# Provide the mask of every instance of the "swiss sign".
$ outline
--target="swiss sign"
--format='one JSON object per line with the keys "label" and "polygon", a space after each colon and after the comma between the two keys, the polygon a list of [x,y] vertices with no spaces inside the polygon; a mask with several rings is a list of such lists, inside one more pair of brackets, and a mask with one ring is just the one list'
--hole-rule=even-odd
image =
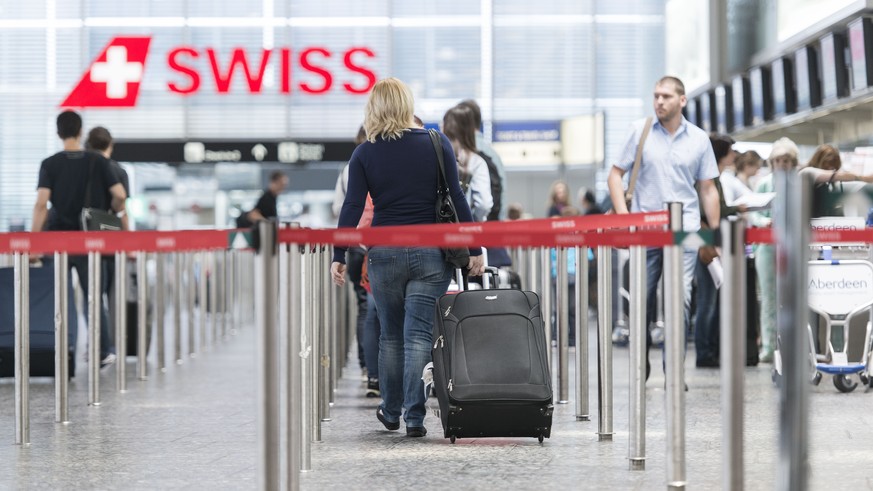
{"label": "swiss sign", "polygon": [[151,36],[120,36],[112,39],[89,67],[77,84],[60,106],[65,107],[82,108],[89,107],[134,107],[138,96],[151,40]]}
{"label": "swiss sign", "polygon": [[[377,81],[376,73],[363,63],[376,57],[376,53],[367,46],[352,46],[339,51],[322,46],[260,48],[252,50],[233,48],[225,60],[216,47],[196,47],[184,45],[170,48],[163,57],[171,77],[162,83],[168,92],[181,96],[194,95],[205,88],[223,94],[234,92],[234,79],[244,78],[244,88],[237,87],[236,91],[246,90],[251,94],[259,94],[269,89],[285,95],[297,91],[311,96],[341,91],[353,95],[366,95]],[[61,107],[78,108],[101,107],[131,108],[135,106],[142,82],[152,36],[119,36],[112,39],[92,63],[74,88],[62,103]],[[272,77],[278,79],[278,86],[273,90]]]}

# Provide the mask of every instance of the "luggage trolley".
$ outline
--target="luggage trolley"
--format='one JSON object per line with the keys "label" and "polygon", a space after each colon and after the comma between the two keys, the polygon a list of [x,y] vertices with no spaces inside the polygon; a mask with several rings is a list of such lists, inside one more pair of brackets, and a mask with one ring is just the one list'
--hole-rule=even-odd
{"label": "luggage trolley", "polygon": [[[810,245],[811,249],[818,252],[821,258],[809,261],[808,276],[808,303],[810,311],[824,319],[825,340],[821,349],[816,350],[815,337],[816,331],[811,324],[807,325],[809,345],[809,362],[811,382],[815,385],[819,384],[824,373],[833,375],[833,383],[839,391],[849,393],[858,386],[849,376],[857,373],[863,384],[873,386],[873,343],[870,336],[873,329],[873,263],[865,259],[857,259],[858,252],[865,251],[864,257],[869,257],[866,244],[842,244],[838,249],[818,242]],[[860,361],[849,362],[850,324],[854,317],[870,311]],[[811,226],[815,229],[863,229],[865,225],[863,217],[823,217],[811,219]],[[777,347],[774,358],[773,380],[778,384],[782,375],[781,342],[777,334]],[[839,339],[835,348],[832,335],[836,329]],[[832,259],[832,255],[843,256],[847,259]]]}
{"label": "luggage trolley", "polygon": [[[814,260],[809,262],[808,287],[808,296],[809,308],[825,320],[825,338],[822,354],[818,354],[815,348],[813,327],[809,324],[810,359],[816,369],[812,382],[817,385],[820,381],[823,373],[833,375],[833,382],[836,388],[842,392],[852,392],[858,385],[850,379],[851,375],[858,374],[862,384],[868,385],[873,374],[870,369],[873,355],[871,344],[871,329],[873,329],[873,319],[867,322],[863,349],[860,361],[849,362],[848,357],[848,349],[850,341],[850,322],[854,316],[867,312],[873,312],[873,265],[867,260]],[[840,343],[835,346],[831,335],[835,329],[842,334]]]}

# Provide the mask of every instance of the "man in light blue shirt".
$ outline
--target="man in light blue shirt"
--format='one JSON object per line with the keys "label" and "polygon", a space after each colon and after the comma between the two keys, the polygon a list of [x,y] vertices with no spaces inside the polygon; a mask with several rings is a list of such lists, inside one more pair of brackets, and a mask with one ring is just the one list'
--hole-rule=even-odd
{"label": "man in light blue shirt", "polygon": [[[683,206],[683,230],[696,232],[700,227],[700,214],[701,202],[709,223],[719,223],[720,215],[718,192],[712,180],[718,176],[718,169],[708,135],[702,130],[685,119],[681,112],[687,102],[683,83],[678,78],[667,76],[657,82],[654,92],[654,109],[657,117],[644,144],[641,163],[631,205],[632,212],[651,212],[664,210],[668,202],[681,202]],[[620,159],[612,168],[608,177],[610,196],[616,213],[628,213],[625,201],[623,175],[631,171],[645,120],[634,123],[625,143]],[[662,273],[663,249],[650,247],[647,252],[647,326],[656,320],[656,289]],[[684,283],[685,327],[687,332],[690,325],[691,286],[696,262],[697,249],[685,249],[684,254]],[[647,333],[647,349],[651,344],[651,336]],[[647,356],[647,379],[650,370]]]}

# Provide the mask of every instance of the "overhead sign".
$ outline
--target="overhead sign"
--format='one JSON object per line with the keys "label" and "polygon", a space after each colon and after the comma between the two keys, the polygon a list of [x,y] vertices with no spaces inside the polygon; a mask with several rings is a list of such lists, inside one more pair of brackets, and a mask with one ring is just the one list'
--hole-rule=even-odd
{"label": "overhead sign", "polygon": [[[185,46],[172,47],[163,58],[172,77],[162,82],[168,92],[184,96],[194,95],[203,90],[213,90],[220,94],[242,91],[257,94],[265,92],[267,67],[271,64],[278,75],[278,88],[272,89],[281,94],[299,93],[312,95],[340,92],[356,95],[368,94],[377,81],[376,73],[366,64],[377,56],[371,48],[363,46],[351,46],[338,53],[322,46],[309,46],[298,49],[290,47],[250,50],[235,47],[226,58],[213,47]],[[108,107],[131,108],[136,106],[141,83],[145,75],[152,36],[118,36],[111,40],[87,69],[78,83],[60,105],[71,108]],[[331,70],[327,64],[332,58],[341,59],[345,71],[338,73]],[[234,87],[234,79],[242,77],[243,87]],[[210,78],[213,83],[203,83]]]}
{"label": "overhead sign", "polygon": [[257,140],[230,141],[226,140],[209,141],[159,140],[126,141],[120,140],[114,143],[113,158],[121,162],[207,163],[222,162],[280,162],[289,164],[311,162],[343,162],[348,161],[355,147],[354,141],[279,141]]}
{"label": "overhead sign", "polygon": [[493,127],[493,142],[521,142],[544,141],[559,141],[561,121],[522,121],[520,122],[494,122]]}
{"label": "overhead sign", "polygon": [[492,127],[493,137],[493,147],[500,156],[505,166],[531,166],[556,165],[561,163],[560,121],[516,121],[514,122],[495,122]]}

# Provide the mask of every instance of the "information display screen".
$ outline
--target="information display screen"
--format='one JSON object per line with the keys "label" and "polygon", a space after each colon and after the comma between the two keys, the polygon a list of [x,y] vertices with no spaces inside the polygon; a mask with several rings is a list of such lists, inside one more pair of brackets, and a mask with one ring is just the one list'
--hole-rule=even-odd
{"label": "information display screen", "polygon": [[833,102],[839,98],[847,96],[849,92],[847,67],[845,61],[845,40],[843,36],[837,33],[830,33],[820,38],[821,76],[822,98],[824,102]]}
{"label": "information display screen", "polygon": [[774,116],[780,116],[796,112],[796,102],[793,70],[793,66],[791,60],[786,58],[781,58],[774,61],[771,65],[772,82],[773,92],[773,110]]}
{"label": "information display screen", "polygon": [[870,18],[863,17],[851,22],[848,26],[849,48],[851,71],[851,88],[853,92],[865,90],[873,84],[873,63],[869,62],[868,57],[873,55],[873,23]]}
{"label": "information display screen", "polygon": [[821,95],[819,79],[817,47],[813,46],[806,46],[797,50],[794,57],[795,69],[795,85],[797,97],[797,104],[798,110],[807,110],[821,105]]}
{"label": "information display screen", "polygon": [[770,72],[769,68],[759,66],[751,69],[749,73],[752,113],[752,125],[759,125],[772,118],[772,90]]}
{"label": "information display screen", "polygon": [[697,101],[696,99],[688,99],[687,103],[684,109],[685,117],[691,123],[698,126]]}
{"label": "information display screen", "polygon": [[712,119],[712,107],[711,107],[709,94],[708,92],[700,95],[698,102],[698,118],[699,122],[698,126],[708,133],[713,130]]}
{"label": "information display screen", "polygon": [[750,104],[749,83],[746,77],[740,75],[734,77],[731,84],[731,90],[732,112],[733,116],[732,121],[732,130],[740,129],[751,124],[751,115],[748,111]]}
{"label": "information display screen", "polygon": [[723,85],[720,85],[715,88],[713,92],[715,103],[715,109],[716,123],[715,128],[718,133],[726,133],[730,130],[729,119],[732,119],[732,115],[728,110],[728,92]]}

